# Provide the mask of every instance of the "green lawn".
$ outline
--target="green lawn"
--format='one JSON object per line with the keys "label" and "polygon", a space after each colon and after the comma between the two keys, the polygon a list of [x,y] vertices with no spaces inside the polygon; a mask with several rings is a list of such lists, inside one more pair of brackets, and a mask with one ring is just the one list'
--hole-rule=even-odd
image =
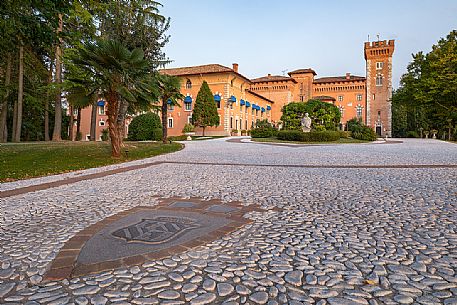
{"label": "green lawn", "polygon": [[[0,182],[12,181],[16,180],[49,175],[96,167],[150,157],[180,150],[184,146],[178,143],[164,144],[153,142],[124,142],[126,146],[123,150],[123,157],[120,159],[114,159],[110,157],[111,148],[109,142],[62,142],[58,143],[46,142],[31,142],[27,143],[14,143],[0,144]],[[125,150],[128,150],[128,156],[126,155]]]}
{"label": "green lawn", "polygon": [[290,141],[280,140],[276,138],[252,138],[251,140],[255,142],[265,142],[278,143],[282,143],[305,144],[303,145],[310,144],[343,144],[364,143],[368,143],[369,141],[360,140],[356,139],[348,138],[341,138],[337,141],[325,142],[310,142]]}

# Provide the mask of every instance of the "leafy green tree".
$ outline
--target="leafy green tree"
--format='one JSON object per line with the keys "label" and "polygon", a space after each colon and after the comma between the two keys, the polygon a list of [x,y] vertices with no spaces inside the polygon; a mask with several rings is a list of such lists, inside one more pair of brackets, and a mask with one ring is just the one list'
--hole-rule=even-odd
{"label": "leafy green tree", "polygon": [[[407,68],[407,72],[402,76],[399,89],[393,94],[393,116],[402,111],[398,109],[403,109],[406,113],[408,124],[408,131],[416,131],[434,129],[439,130],[441,134],[447,133],[449,140],[457,123],[457,30],[453,30],[446,38],[441,39],[434,45],[429,53],[425,54],[422,52],[413,55],[413,59]],[[400,134],[402,131],[399,126],[394,125],[393,130],[395,134]]]}
{"label": "leafy green tree", "polygon": [[199,91],[196,99],[192,116],[192,119],[195,126],[202,127],[203,131],[203,136],[205,135],[205,131],[206,127],[214,126],[218,126],[220,119],[217,111],[217,107],[215,102],[214,97],[206,81],[203,82]]}
{"label": "leafy green tree", "polygon": [[313,100],[311,99],[305,103],[301,102],[295,102],[287,104],[283,107],[281,120],[284,124],[284,129],[293,130],[301,130],[301,120],[307,112],[312,120],[312,129],[317,130],[336,130],[341,118],[341,114],[338,108],[334,105],[317,100]]}
{"label": "leafy green tree", "polygon": [[79,50],[79,54],[73,58],[73,64],[86,73],[86,76],[79,79],[73,79],[72,81],[75,85],[76,90],[87,90],[86,97],[92,92],[97,92],[106,99],[108,108],[108,126],[111,143],[113,157],[119,158],[121,154],[121,149],[125,128],[125,120],[127,112],[129,108],[134,109],[148,105],[152,105],[157,99],[149,70],[149,62],[145,60],[143,52],[139,49],[130,51],[119,42],[101,40],[95,43],[89,43]]}
{"label": "leafy green tree", "polygon": [[184,98],[180,91],[181,85],[181,80],[177,77],[164,74],[158,74],[156,77],[157,84],[159,97],[161,104],[162,130],[162,139],[163,143],[167,143],[168,131],[168,121],[167,123],[168,115],[168,106],[179,106],[178,101]]}
{"label": "leafy green tree", "polygon": [[161,3],[149,0],[118,0],[116,1],[108,1],[103,5],[101,10],[98,15],[100,22],[100,31],[103,39],[122,41],[125,46],[131,50],[138,48],[143,50],[146,58],[149,62],[152,69],[154,69],[169,62],[162,50],[169,38],[165,33],[169,27],[170,19],[165,17],[160,14]]}

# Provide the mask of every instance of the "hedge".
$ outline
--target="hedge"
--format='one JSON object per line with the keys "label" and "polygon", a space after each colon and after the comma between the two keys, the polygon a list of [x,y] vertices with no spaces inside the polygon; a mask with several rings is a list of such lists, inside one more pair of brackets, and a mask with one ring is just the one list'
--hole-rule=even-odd
{"label": "hedge", "polygon": [[339,140],[340,136],[340,132],[336,131],[317,131],[306,133],[296,130],[282,130],[277,133],[277,138],[281,140],[291,141],[310,142],[330,142]]}
{"label": "hedge", "polygon": [[275,136],[277,132],[274,129],[270,128],[254,128],[256,129],[251,129],[250,134],[252,138],[267,138]]}
{"label": "hedge", "polygon": [[138,141],[153,140],[158,141],[162,139],[162,129],[160,117],[154,113],[146,113],[138,116],[133,119],[129,126],[128,139],[134,141]]}

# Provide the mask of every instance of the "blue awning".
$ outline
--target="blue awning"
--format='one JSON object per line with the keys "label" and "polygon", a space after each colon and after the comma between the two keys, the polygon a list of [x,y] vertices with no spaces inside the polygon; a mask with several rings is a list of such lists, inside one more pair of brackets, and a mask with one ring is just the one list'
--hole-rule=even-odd
{"label": "blue awning", "polygon": [[261,109],[261,112],[265,112],[265,108],[263,106]]}
{"label": "blue awning", "polygon": [[168,99],[167,104],[172,104],[172,100],[170,99]]}
{"label": "blue awning", "polygon": [[245,103],[246,107],[250,107],[251,106],[250,102],[246,101]]}
{"label": "blue awning", "polygon": [[105,105],[105,101],[103,100],[101,100],[97,102],[97,106],[104,106]]}
{"label": "blue awning", "polygon": [[256,109],[257,106],[254,104],[252,104],[252,108],[255,109]]}
{"label": "blue awning", "polygon": [[221,101],[221,96],[219,94],[215,94],[217,95],[214,95],[214,100],[218,102]]}
{"label": "blue awning", "polygon": [[268,105],[266,109],[269,110],[271,110],[271,106]]}
{"label": "blue awning", "polygon": [[236,102],[237,101],[235,96],[232,95],[230,98],[230,102]]}
{"label": "blue awning", "polygon": [[245,102],[242,98],[240,101],[240,106],[246,105],[245,104]]}
{"label": "blue awning", "polygon": [[184,103],[192,103],[192,98],[190,96],[186,96],[184,100]]}

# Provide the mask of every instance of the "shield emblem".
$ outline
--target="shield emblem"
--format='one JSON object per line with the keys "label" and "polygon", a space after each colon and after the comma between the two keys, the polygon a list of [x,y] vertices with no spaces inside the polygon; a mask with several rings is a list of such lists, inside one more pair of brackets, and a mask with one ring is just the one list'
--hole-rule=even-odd
{"label": "shield emblem", "polygon": [[175,239],[187,231],[197,228],[201,226],[195,219],[184,217],[163,216],[160,216],[149,219],[143,219],[137,223],[117,230],[112,233],[113,236],[126,240],[128,242],[142,242],[154,244],[158,244]]}

